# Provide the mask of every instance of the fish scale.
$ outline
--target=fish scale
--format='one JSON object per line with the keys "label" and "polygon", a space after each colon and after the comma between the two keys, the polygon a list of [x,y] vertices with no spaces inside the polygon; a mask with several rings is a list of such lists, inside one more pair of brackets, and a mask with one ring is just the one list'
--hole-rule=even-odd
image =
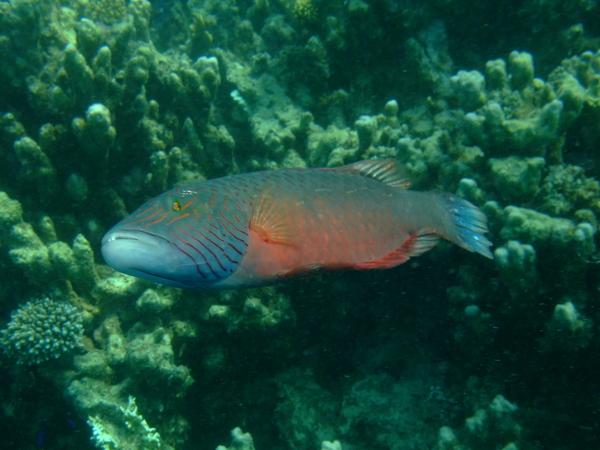
{"label": "fish scale", "polygon": [[102,252],[108,264],[119,271],[172,286],[205,289],[223,289],[266,285],[285,279],[326,270],[353,269],[377,269],[393,267],[430,249],[441,236],[466,249],[491,258],[491,242],[484,237],[488,227],[485,215],[469,202],[446,193],[409,191],[402,168],[393,160],[361,162],[335,169],[287,169],[230,176],[173,189],[149,201],[110,230],[103,239]]}

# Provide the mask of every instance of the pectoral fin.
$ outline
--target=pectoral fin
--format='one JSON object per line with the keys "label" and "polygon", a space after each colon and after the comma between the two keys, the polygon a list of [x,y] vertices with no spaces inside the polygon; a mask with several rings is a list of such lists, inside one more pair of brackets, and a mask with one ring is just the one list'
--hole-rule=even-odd
{"label": "pectoral fin", "polygon": [[271,188],[266,188],[259,196],[250,221],[250,229],[256,232],[264,242],[269,243],[294,246],[296,237],[290,224],[290,216],[287,212],[285,194],[277,193]]}

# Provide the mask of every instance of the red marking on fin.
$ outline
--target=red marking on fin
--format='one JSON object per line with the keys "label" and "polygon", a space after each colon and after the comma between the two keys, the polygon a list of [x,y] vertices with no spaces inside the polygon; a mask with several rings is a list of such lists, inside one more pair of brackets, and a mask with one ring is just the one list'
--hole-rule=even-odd
{"label": "red marking on fin", "polygon": [[408,176],[404,168],[395,159],[384,159],[382,160],[370,160],[358,162],[350,165],[334,169],[332,170],[344,171],[353,173],[370,178],[374,179],[390,186],[402,189],[407,189],[411,184]]}
{"label": "red marking on fin", "polygon": [[378,260],[359,263],[353,266],[354,269],[363,270],[392,268],[405,262],[413,256],[417,256],[433,248],[441,238],[431,230],[424,229],[410,235],[399,248],[393,251],[389,254]]}
{"label": "red marking on fin", "polygon": [[283,200],[280,202],[275,199],[275,196],[269,188],[260,194],[256,207],[254,208],[250,223],[250,228],[257,233],[264,242],[293,246],[294,244],[294,237],[289,226],[288,218],[284,210],[275,206],[278,204],[286,204]]}

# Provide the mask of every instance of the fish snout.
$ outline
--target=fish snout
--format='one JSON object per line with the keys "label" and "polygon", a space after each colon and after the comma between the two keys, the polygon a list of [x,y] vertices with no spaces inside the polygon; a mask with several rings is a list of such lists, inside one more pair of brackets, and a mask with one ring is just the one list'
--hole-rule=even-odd
{"label": "fish snout", "polygon": [[187,273],[181,273],[181,267],[185,265],[190,266],[189,262],[169,241],[162,237],[144,231],[112,229],[102,239],[101,251],[105,261],[110,267],[120,272],[148,280],[177,287],[190,287],[186,279]]}

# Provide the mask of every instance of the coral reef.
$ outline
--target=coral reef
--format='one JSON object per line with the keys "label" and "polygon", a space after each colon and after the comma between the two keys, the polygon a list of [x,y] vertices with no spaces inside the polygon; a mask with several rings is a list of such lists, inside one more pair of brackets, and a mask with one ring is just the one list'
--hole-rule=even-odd
{"label": "coral reef", "polygon": [[217,450],[253,450],[255,449],[251,435],[248,433],[243,433],[241,429],[238,427],[231,430],[232,444],[229,448],[221,445],[217,447]]}
{"label": "coral reef", "polygon": [[464,430],[459,432],[465,445],[461,443],[452,429],[447,426],[440,428],[439,439],[435,448],[439,450],[463,448],[482,449],[489,448],[489,445],[497,445],[504,450],[514,450],[518,448],[516,444],[520,440],[521,426],[515,421],[514,414],[518,408],[501,395],[497,395],[486,408],[478,409],[474,415],[465,420]]}
{"label": "coral reef", "polygon": [[[593,447],[596,443],[600,385],[594,363],[599,348],[597,299],[600,275],[598,246],[600,111],[600,10],[595,2],[528,1],[510,8],[498,2],[381,1],[261,0],[245,1],[100,0],[51,2],[0,1],[0,159],[0,305],[4,311],[1,342],[5,355],[0,364],[1,434],[9,443],[13,434],[55,448],[214,448],[236,424],[229,448],[343,448],[528,449]],[[333,167],[365,159],[392,157],[402,161],[414,186],[454,192],[480,206],[488,216],[495,260],[482,262],[441,243],[435,251],[394,271],[323,275],[285,285],[241,292],[181,292],[119,274],[103,265],[98,251],[103,232],[147,199],[177,185],[245,171],[291,167]],[[77,422],[77,433],[59,427],[66,417]]]}
{"label": "coral reef", "polygon": [[163,444],[160,434],[154,428],[150,427],[144,418],[138,412],[138,408],[133,397],[129,396],[127,407],[119,407],[113,415],[112,420],[95,416],[89,417],[88,423],[92,429],[92,439],[95,443],[97,448],[105,450],[128,449],[137,449],[142,448],[151,450],[164,449],[168,450],[172,447]]}

